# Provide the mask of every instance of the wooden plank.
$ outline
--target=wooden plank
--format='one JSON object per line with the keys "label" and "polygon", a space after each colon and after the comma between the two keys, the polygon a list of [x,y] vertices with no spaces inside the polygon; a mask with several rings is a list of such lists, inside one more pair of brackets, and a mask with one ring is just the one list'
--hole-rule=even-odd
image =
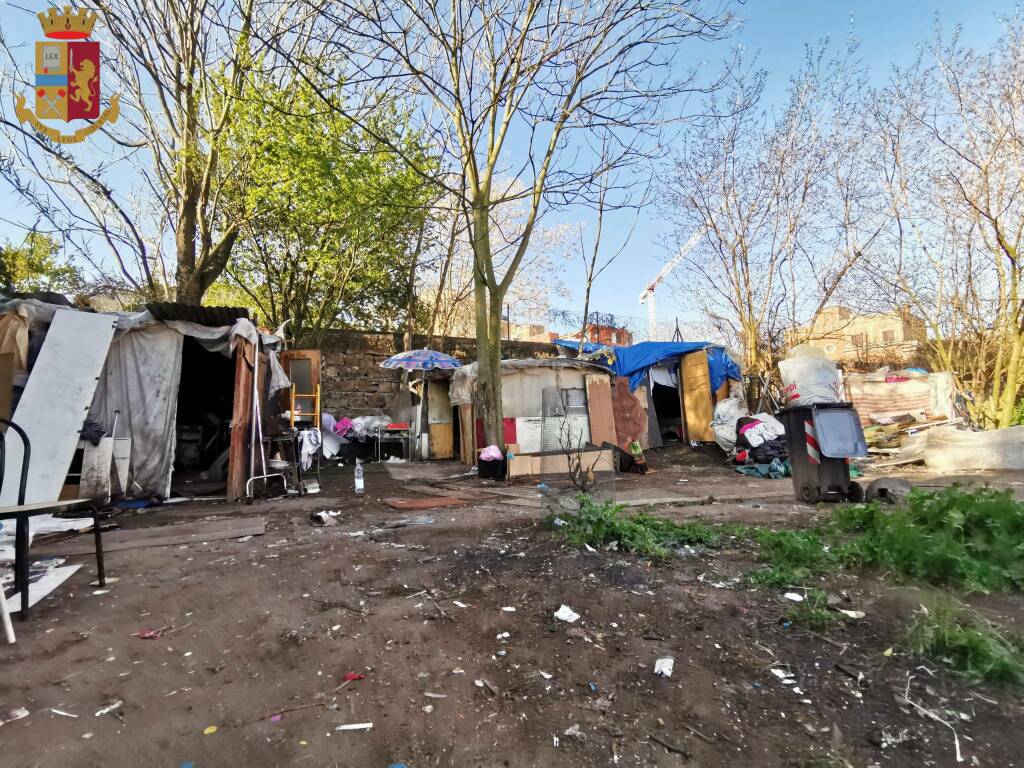
{"label": "wooden plank", "polygon": [[[509,477],[549,474],[568,474],[568,458],[563,454],[551,454],[547,455],[515,455],[509,464],[508,471]],[[591,450],[584,453],[583,464],[585,468],[590,468],[593,463],[593,472],[614,471],[614,457],[611,450]]]}
{"label": "wooden plank", "polygon": [[[55,313],[46,336],[12,420],[25,430],[31,443],[31,462],[25,497],[25,503],[57,500],[79,441],[79,433],[90,406],[113,336],[116,320],[110,315],[59,309]],[[7,439],[4,478],[19,478],[23,449],[20,439]],[[18,483],[7,481],[0,492],[0,505],[17,504]]]}
{"label": "wooden plank", "polygon": [[[177,545],[236,538],[265,534],[265,518],[261,516],[234,518],[151,528],[113,531],[102,535],[104,552],[117,551],[157,546]],[[77,555],[91,554],[95,552],[91,533],[87,539],[83,538],[46,545],[40,544],[37,550],[48,554]]]}
{"label": "wooden plank", "polygon": [[586,379],[586,385],[590,426],[590,442],[599,446],[606,442],[613,444],[617,444],[614,414],[612,403],[611,383],[608,376],[604,374],[587,374]]}
{"label": "wooden plank", "polygon": [[679,373],[681,405],[684,416],[683,422],[686,429],[686,438],[691,441],[710,442],[714,440],[714,434],[710,425],[713,415],[712,393],[710,385],[710,376],[706,351],[700,350],[682,356]]}
{"label": "wooden plank", "polygon": [[226,484],[226,496],[228,501],[234,501],[244,498],[246,494],[246,482],[249,476],[249,451],[252,410],[253,371],[254,351],[252,343],[239,339],[236,347],[235,356],[236,361],[232,416]]}
{"label": "wooden plank", "polygon": [[454,457],[454,445],[453,424],[449,422],[447,423],[430,423],[428,427],[430,450],[430,455],[431,459],[449,459]]}
{"label": "wooden plank", "polygon": [[464,465],[476,465],[475,434],[475,421],[472,404],[460,404],[459,409],[460,443],[460,459]]}
{"label": "wooden plank", "polygon": [[13,386],[15,367],[15,356],[13,352],[0,353],[0,418],[10,419],[13,396]]}
{"label": "wooden plank", "polygon": [[417,510],[461,506],[468,504],[468,500],[451,496],[435,496],[435,497],[416,499],[390,498],[382,499],[383,503],[394,509],[405,510]]}

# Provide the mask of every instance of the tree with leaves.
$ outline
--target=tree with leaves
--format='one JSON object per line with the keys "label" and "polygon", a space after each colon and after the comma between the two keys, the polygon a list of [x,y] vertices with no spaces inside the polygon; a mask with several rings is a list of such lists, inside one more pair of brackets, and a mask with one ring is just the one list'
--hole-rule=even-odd
{"label": "tree with leaves", "polygon": [[381,103],[371,119],[372,131],[366,131],[339,113],[322,109],[315,89],[300,81],[277,86],[268,77],[254,77],[244,88],[222,148],[233,172],[219,181],[224,209],[228,218],[245,218],[245,211],[261,211],[241,226],[226,272],[226,281],[245,292],[261,317],[275,327],[289,320],[288,332],[305,345],[318,346],[326,330],[339,324],[397,331],[408,314],[408,277],[413,272],[433,189],[390,149],[393,143],[427,167],[431,161],[417,133],[409,129],[406,116],[392,104]]}
{"label": "tree with leaves", "polygon": [[82,276],[77,268],[62,261],[59,256],[59,244],[50,237],[39,233],[30,233],[21,245],[15,245],[9,241],[0,247],[0,287],[6,292],[30,293],[35,292],[76,293],[83,285]]}

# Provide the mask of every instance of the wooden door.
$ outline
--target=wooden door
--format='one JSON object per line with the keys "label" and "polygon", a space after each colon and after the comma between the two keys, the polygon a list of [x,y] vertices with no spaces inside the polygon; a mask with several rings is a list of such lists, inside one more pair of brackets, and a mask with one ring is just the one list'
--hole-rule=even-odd
{"label": "wooden door", "polygon": [[715,440],[710,424],[713,416],[712,394],[707,354],[703,349],[682,356],[679,371],[680,392],[683,420],[686,430],[686,438],[691,441],[708,442]]}
{"label": "wooden door", "polygon": [[448,391],[450,383],[446,380],[428,380],[427,385],[427,421],[431,459],[451,459],[454,455],[453,414]]}
{"label": "wooden door", "polygon": [[594,445],[600,446],[605,442],[616,444],[616,433],[610,380],[608,374],[587,374],[586,379],[586,385],[591,441]]}

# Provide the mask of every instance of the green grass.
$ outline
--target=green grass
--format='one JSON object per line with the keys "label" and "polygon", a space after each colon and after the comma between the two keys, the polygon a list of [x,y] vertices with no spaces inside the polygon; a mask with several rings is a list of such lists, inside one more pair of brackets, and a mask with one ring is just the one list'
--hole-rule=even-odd
{"label": "green grass", "polygon": [[894,509],[881,507],[877,504],[840,508],[835,511],[829,525],[830,536],[837,542],[836,556],[846,565],[852,567],[872,566],[905,579],[916,580],[938,586],[952,586],[979,592],[1015,590],[1024,587],[1024,504],[1014,499],[1009,491],[952,487],[938,492],[912,491],[905,506]]}
{"label": "green grass", "polygon": [[1015,500],[1010,492],[953,487],[937,492],[912,491],[904,507],[882,507],[878,503],[838,507],[822,525],[810,530],[772,530],[734,525],[714,526],[698,521],[678,523],[643,512],[625,514],[624,507],[609,501],[600,503],[581,495],[579,514],[563,516],[567,524],[559,529],[576,546],[604,547],[615,540],[626,551],[654,558],[666,558],[673,548],[686,544],[716,547],[727,541],[751,542],[757,548],[760,566],[747,575],[750,585],[766,587],[800,586],[843,568],[876,568],[900,579],[981,592],[1024,589],[1024,503]]}
{"label": "green grass", "polygon": [[829,608],[827,595],[824,591],[817,589],[811,589],[806,594],[803,602],[799,603],[788,609],[785,615],[791,622],[805,628],[817,631],[823,631],[829,629],[842,622],[842,616]]}
{"label": "green grass", "polygon": [[949,669],[973,682],[988,681],[1024,685],[1024,639],[1004,634],[985,620],[949,606],[940,606],[929,609],[922,606],[915,616],[908,630],[908,642],[914,653],[940,662]]}
{"label": "green grass", "polygon": [[582,548],[585,544],[597,548],[617,542],[619,547],[632,553],[653,558],[666,558],[673,548],[685,545],[718,546],[724,534],[707,524],[699,521],[678,523],[643,512],[623,514],[625,507],[611,501],[597,502],[582,494],[579,498],[580,510],[574,515],[562,515],[565,524],[557,528],[572,545]]}
{"label": "green grass", "polygon": [[801,586],[814,577],[832,570],[838,565],[835,555],[825,546],[818,532],[806,530],[780,530],[756,529],[751,532],[753,540],[758,547],[760,559],[768,564],[747,574],[747,580],[754,586],[773,587]]}

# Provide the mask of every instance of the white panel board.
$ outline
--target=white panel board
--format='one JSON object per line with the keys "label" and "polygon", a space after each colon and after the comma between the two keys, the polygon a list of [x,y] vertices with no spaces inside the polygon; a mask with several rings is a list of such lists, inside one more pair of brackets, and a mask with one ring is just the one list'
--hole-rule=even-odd
{"label": "white panel board", "polygon": [[[83,566],[80,565],[71,565],[52,568],[36,581],[29,584],[29,609],[52,592]],[[8,608],[10,613],[15,613],[21,610],[21,600],[20,591],[8,598]]]}
{"label": "white panel board", "polygon": [[[87,415],[114,332],[116,318],[110,315],[61,309],[56,311],[13,418],[28,435],[31,443],[31,453],[25,503],[57,500],[79,440],[79,432]],[[22,457],[21,440],[9,438],[6,442],[5,480],[0,495],[0,506],[16,505]]]}
{"label": "white panel board", "polygon": [[541,436],[542,432],[542,427],[544,419],[541,417],[518,417],[515,419],[516,425],[516,441],[519,446],[519,453],[535,453],[541,451],[542,440]]}

